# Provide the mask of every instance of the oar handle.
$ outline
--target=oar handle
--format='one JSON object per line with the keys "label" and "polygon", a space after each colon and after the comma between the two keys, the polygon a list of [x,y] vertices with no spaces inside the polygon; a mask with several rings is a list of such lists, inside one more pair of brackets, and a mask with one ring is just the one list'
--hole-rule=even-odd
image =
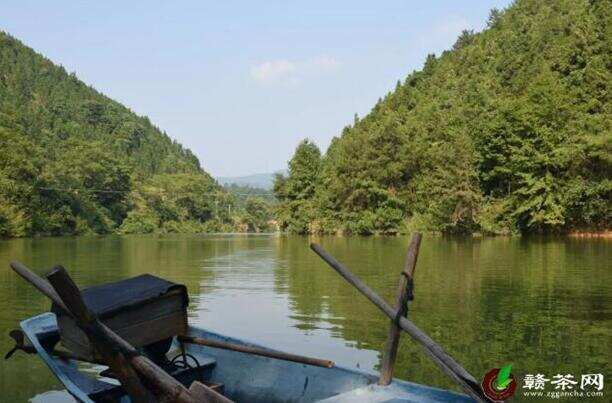
{"label": "oar handle", "polygon": [[287,353],[267,350],[258,347],[242,345],[215,340],[179,335],[177,339],[181,342],[222,349],[271,358],[299,363],[327,368],[331,368],[335,365],[333,361]]}
{"label": "oar handle", "polygon": [[489,402],[491,400],[486,397],[472,375],[470,374],[461,366],[440,346],[408,319],[399,315],[397,310],[393,308],[382,298],[364,283],[361,279],[356,276],[328,253],[319,245],[311,243],[311,249],[316,253],[331,267],[350,284],[352,285],[382,311],[386,315],[393,320],[398,320],[398,326],[405,331],[416,341],[424,347],[424,350],[437,365],[450,377],[454,380],[472,397],[479,401]]}
{"label": "oar handle", "polygon": [[49,283],[34,273],[21,263],[17,261],[10,262],[10,267],[19,275],[24,279],[31,284],[43,294],[53,301],[55,304],[68,314],[71,315],[71,312],[67,308],[57,293]]}
{"label": "oar handle", "polygon": [[[122,365],[118,368],[112,368],[117,375],[122,374],[124,369],[130,372],[132,368],[137,370],[139,375],[155,385],[167,397],[172,401],[183,403],[196,403],[188,389],[145,356],[139,355],[134,347],[101,322],[95,319],[94,315],[90,312],[82,299],[80,291],[63,267],[58,266],[47,276],[53,285],[41,278],[19,262],[15,261],[10,264],[13,270],[42,293],[49,298],[59,307],[74,318],[78,326],[89,336],[93,329],[100,337],[96,337],[97,347],[111,353],[116,353],[120,359],[126,358],[130,365]],[[214,391],[210,390],[206,401],[212,403],[231,403],[232,401]],[[131,377],[133,382],[124,383],[127,379],[120,380],[124,387],[135,386],[138,390],[139,379]],[[63,298],[74,310],[68,308]],[[128,357],[124,357],[122,352],[126,352]],[[61,298],[58,292],[62,293]],[[146,390],[145,394],[150,395]]]}

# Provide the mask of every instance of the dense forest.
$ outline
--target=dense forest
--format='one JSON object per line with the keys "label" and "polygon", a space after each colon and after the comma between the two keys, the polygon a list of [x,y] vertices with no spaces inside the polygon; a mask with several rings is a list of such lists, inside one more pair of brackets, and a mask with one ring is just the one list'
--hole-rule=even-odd
{"label": "dense forest", "polygon": [[610,94],[612,59],[612,3],[608,0],[518,0],[506,10],[492,10],[485,30],[479,33],[464,31],[450,50],[427,57],[422,70],[411,73],[373,107],[369,114],[343,130],[323,156],[315,144],[305,139],[299,146],[289,164],[289,174],[277,176],[274,189],[280,203],[277,210],[280,227],[294,233],[350,233],[361,234],[406,232],[414,229],[447,233],[478,233],[503,234],[606,230],[610,227],[612,191],[612,145]]}
{"label": "dense forest", "polygon": [[188,150],[172,140],[145,117],[141,117],[80,81],[74,73],[70,74],[5,33],[0,32],[0,192],[0,237],[12,237],[42,235],[167,232],[260,231],[268,226],[257,209],[261,200],[255,197],[245,204],[223,189],[201,168],[197,158]]}
{"label": "dense forest", "polygon": [[238,187],[222,187],[201,168],[197,158],[149,121],[90,87],[6,33],[0,35],[0,237],[113,233],[265,231],[274,229],[273,212],[281,229],[296,233],[392,234],[418,230],[451,233],[478,233],[503,234],[609,230],[612,211],[612,129],[609,88],[612,81],[612,5],[610,0],[518,0],[505,11],[492,10],[485,31],[464,31],[450,50],[426,58],[423,68],[398,81],[396,88],[378,101],[369,114],[344,129],[324,154],[308,139],[298,145],[286,175],[277,175],[274,186],[275,201],[255,190]]}

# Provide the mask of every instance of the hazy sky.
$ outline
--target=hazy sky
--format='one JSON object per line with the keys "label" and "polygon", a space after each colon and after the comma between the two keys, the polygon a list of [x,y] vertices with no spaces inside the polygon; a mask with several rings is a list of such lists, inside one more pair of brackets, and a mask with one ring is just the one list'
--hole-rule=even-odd
{"label": "hazy sky", "polygon": [[353,120],[354,113],[364,116],[377,100],[395,86],[396,81],[421,65],[427,53],[438,53],[451,46],[462,29],[482,29],[491,7],[504,8],[509,0],[442,1],[316,1],[228,1],[45,1],[3,0],[0,6],[0,27],[107,95],[123,103],[139,114],[148,115],[151,121],[194,152],[204,168],[215,176],[230,176],[274,171],[285,167],[297,143],[305,137],[312,139],[324,150],[333,136]]}

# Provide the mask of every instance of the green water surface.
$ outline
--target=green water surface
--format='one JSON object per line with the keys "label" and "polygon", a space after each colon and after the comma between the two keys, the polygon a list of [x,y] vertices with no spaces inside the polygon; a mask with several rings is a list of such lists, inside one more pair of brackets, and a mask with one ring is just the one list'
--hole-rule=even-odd
{"label": "green water surface", "polygon": [[[396,286],[409,239],[405,237],[312,238],[272,235],[192,235],[158,236],[154,235],[0,240],[0,351],[3,355],[13,344],[6,334],[24,318],[47,310],[50,302],[14,274],[8,267],[9,260],[20,260],[42,275],[55,264],[64,264],[80,287],[122,279],[147,272],[187,285],[191,298],[190,323],[287,351],[329,359],[348,367],[377,370],[389,323],[380,312],[308,249],[309,241],[318,242],[390,302],[395,299]],[[543,373],[549,378],[557,374],[603,373],[609,383],[612,331],[612,242],[600,239],[528,238],[455,239],[424,237],[417,267],[415,297],[408,316],[479,379],[490,369],[511,362],[517,379],[528,373]],[[37,357],[18,352],[9,361],[0,360],[0,401],[70,401],[54,377]],[[396,368],[396,377],[439,387],[455,387],[422,352],[418,345],[403,335]]]}

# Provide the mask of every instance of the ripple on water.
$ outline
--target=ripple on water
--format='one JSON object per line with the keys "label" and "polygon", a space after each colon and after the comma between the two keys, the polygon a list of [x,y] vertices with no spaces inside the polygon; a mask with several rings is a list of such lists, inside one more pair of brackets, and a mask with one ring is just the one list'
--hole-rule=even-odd
{"label": "ripple on water", "polygon": [[[117,280],[147,272],[186,284],[190,294],[189,318],[194,324],[280,349],[333,360],[341,365],[376,370],[390,321],[310,251],[307,237],[223,235],[173,235],[112,237],[27,239],[0,241],[0,263],[20,259],[41,273],[56,263],[63,263],[81,286]],[[409,314],[417,325],[428,332],[477,377],[501,362],[514,362],[517,372],[534,370],[550,373],[557,371],[610,373],[609,363],[612,322],[612,269],[612,248],[601,240],[525,239],[520,240],[505,238],[470,240],[424,237],[416,276],[415,301],[411,304]],[[403,264],[408,238],[342,238],[322,237],[316,241],[352,270],[388,301],[394,301],[399,272]],[[9,362],[0,361],[0,390],[9,391],[10,401],[52,401],[61,397],[60,386],[38,360],[20,354]],[[50,303],[6,269],[0,272],[0,335],[4,335],[22,319],[48,309]],[[452,385],[423,354],[417,345],[404,336],[398,356],[396,375],[417,382],[444,387]],[[9,350],[10,341],[0,336],[0,351]]]}

